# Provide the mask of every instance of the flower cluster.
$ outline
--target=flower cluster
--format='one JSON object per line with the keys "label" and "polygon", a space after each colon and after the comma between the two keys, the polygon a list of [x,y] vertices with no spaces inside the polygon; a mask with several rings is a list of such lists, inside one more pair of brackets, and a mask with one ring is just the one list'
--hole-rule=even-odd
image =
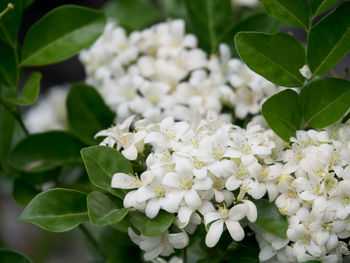
{"label": "flower cluster", "polygon": [[[188,121],[197,124],[206,114],[210,110],[220,113],[224,105],[234,108],[236,117],[243,119],[249,114],[257,114],[264,99],[277,92],[279,88],[270,82],[249,70],[240,60],[231,58],[230,50],[228,46],[224,44],[220,45],[220,51],[218,56],[212,55],[209,59],[205,52],[197,47],[197,38],[191,34],[185,34],[185,25],[183,20],[175,20],[154,25],[142,31],[134,31],[128,36],[123,28],[114,26],[111,22],[107,25],[103,34],[92,47],[80,53],[80,58],[85,67],[88,76],[87,82],[96,87],[107,103],[117,114],[118,121],[122,121],[132,115],[138,115],[153,123],[170,116],[178,120]],[[221,115],[224,119],[229,116]]]}
{"label": "flower cluster", "polygon": [[[165,118],[160,123],[148,124],[143,120],[136,121],[133,132],[128,131],[133,117],[129,118],[119,125],[100,132],[97,136],[106,136],[102,144],[112,146],[122,150],[122,154],[129,160],[134,160],[139,156],[144,155],[145,145],[152,145],[152,151],[147,155],[145,171],[139,175],[118,173],[113,176],[111,187],[125,189],[133,189],[124,197],[124,206],[133,208],[143,212],[150,218],[156,217],[161,209],[176,214],[175,226],[185,233],[192,234],[201,222],[200,215],[204,217],[205,225],[209,228],[205,241],[208,247],[214,247],[219,240],[225,224],[230,234],[234,240],[239,241],[244,238],[244,231],[240,223],[243,218],[253,223],[257,216],[257,210],[253,202],[247,199],[247,195],[259,200],[267,193],[272,201],[278,194],[276,183],[282,171],[282,165],[272,163],[271,156],[278,153],[283,147],[284,143],[270,130],[264,129],[259,123],[259,119],[255,120],[248,125],[246,130],[220,120],[215,112],[210,112],[206,120],[202,120],[199,125],[193,128],[186,121],[174,122],[172,117]],[[147,260],[153,259],[149,256],[168,255],[169,249],[161,250],[159,246],[143,249]],[[188,240],[183,238],[182,247],[187,246]],[[236,197],[232,191],[238,191]]]}
{"label": "flower cluster", "polygon": [[[298,131],[296,138],[291,138],[291,143],[286,145],[267,127],[260,116],[255,117],[244,129],[225,122],[219,119],[216,113],[211,113],[195,127],[184,121],[176,122],[170,117],[163,119],[160,123],[149,124],[144,120],[136,121],[131,132],[129,128],[133,117],[129,118],[121,124],[100,132],[98,136],[106,136],[102,144],[120,149],[127,159],[134,160],[146,154],[145,171],[139,175],[118,173],[113,176],[112,187],[132,190],[125,196],[124,206],[142,211],[150,218],[155,218],[161,209],[176,215],[175,225],[182,235],[194,233],[202,218],[208,231],[205,242],[208,247],[214,247],[219,240],[225,225],[233,240],[239,241],[244,238],[243,224],[256,221],[257,210],[252,200],[266,197],[279,208],[280,213],[287,216],[288,222],[287,240],[264,232],[256,226],[249,224],[254,231],[261,249],[260,258],[261,262],[302,262],[312,259],[318,259],[324,262],[338,262],[338,258],[349,253],[347,245],[341,240],[350,236],[350,193],[350,148],[348,143],[350,138],[350,125],[338,124],[322,131]],[[157,246],[157,254],[153,248],[141,248],[155,257],[169,254],[170,248],[162,250]],[[173,248],[186,247],[189,241],[182,236],[182,243]],[[152,145],[150,154],[144,151],[146,145]],[[146,255],[147,260],[153,259]]]}
{"label": "flower cluster", "polygon": [[281,213],[287,215],[289,225],[286,240],[280,240],[271,235],[257,231],[257,237],[261,249],[260,260],[270,262],[302,262],[313,259],[318,259],[323,262],[342,262],[342,255],[349,255],[348,246],[342,239],[350,238],[350,230],[349,226],[350,218],[350,169],[349,165],[350,161],[350,126],[345,124],[338,124],[321,131],[310,130],[306,131],[298,131],[296,138],[292,138],[290,146],[284,152],[284,174],[280,176],[277,185],[279,195],[275,202]]}

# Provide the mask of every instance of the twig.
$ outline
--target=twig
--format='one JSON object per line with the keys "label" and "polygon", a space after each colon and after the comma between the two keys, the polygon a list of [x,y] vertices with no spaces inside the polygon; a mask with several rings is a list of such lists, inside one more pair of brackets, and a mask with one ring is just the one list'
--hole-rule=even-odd
{"label": "twig", "polygon": [[23,130],[26,134],[27,136],[29,133],[23,122],[19,113],[15,111],[8,105],[7,104],[4,100],[0,98],[0,104],[2,104],[13,116],[18,122]]}

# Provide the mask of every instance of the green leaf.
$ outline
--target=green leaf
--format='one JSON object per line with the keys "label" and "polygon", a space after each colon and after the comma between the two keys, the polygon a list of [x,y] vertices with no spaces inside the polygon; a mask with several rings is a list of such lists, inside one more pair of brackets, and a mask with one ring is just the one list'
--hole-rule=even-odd
{"label": "green leaf", "polygon": [[260,14],[255,14],[248,17],[242,20],[235,26],[233,31],[235,36],[238,32],[245,31],[252,31],[268,33],[276,33],[281,23],[280,21],[273,18],[272,18],[264,13],[258,13]]}
{"label": "green leaf", "polygon": [[162,211],[160,211],[158,215],[153,219],[148,218],[145,214],[137,211],[131,211],[128,215],[129,220],[138,231],[142,234],[146,236],[154,236],[162,234],[165,231],[170,227],[173,222],[174,218],[174,214],[169,213]]}
{"label": "green leaf", "polygon": [[[106,263],[114,263],[137,262],[142,262],[141,255],[141,251],[130,239],[127,232],[126,233],[122,233],[109,227],[97,227],[99,228],[94,227],[95,232],[99,231],[95,237],[102,251],[107,257],[108,259]],[[104,260],[98,262],[105,262]]]}
{"label": "green leaf", "polygon": [[15,179],[13,186],[12,192],[12,196],[15,201],[19,204],[23,206],[26,206],[36,195],[40,193],[41,192],[32,185],[20,179]]}
{"label": "green leaf", "polygon": [[308,1],[304,0],[260,0],[269,15],[275,18],[286,22],[300,28],[304,29],[308,29],[309,19],[309,6]]}
{"label": "green leaf", "polygon": [[120,25],[130,32],[135,30],[139,30],[149,26],[153,24],[161,19],[161,15],[155,7],[155,6],[144,0],[112,0],[107,3],[103,8],[108,18],[116,21]]}
{"label": "green leaf", "polygon": [[337,121],[346,113],[350,106],[350,82],[344,79],[330,78],[324,78],[312,81],[303,88],[299,96],[299,104],[304,118],[308,125],[314,128],[322,128],[331,125]]}
{"label": "green leaf", "polygon": [[6,98],[6,100],[11,102],[12,103],[23,106],[27,106],[33,104],[36,100],[38,96],[40,87],[41,73],[37,72],[32,72],[34,73],[31,73],[26,82],[24,86],[21,94],[14,98]]}
{"label": "green leaf", "polygon": [[[2,83],[3,84],[8,87],[11,88],[16,87],[17,70],[17,66],[16,59],[14,51],[11,46],[1,40],[0,41],[0,48],[1,52],[0,61],[0,87]],[[1,95],[5,95],[7,94],[3,94]]]}
{"label": "green leaf", "polygon": [[308,63],[313,74],[322,74],[327,72],[333,68],[350,50],[350,21],[349,17],[350,11],[350,2],[345,2],[334,11],[327,16],[318,23],[310,30],[308,38]]}
{"label": "green leaf", "polygon": [[186,18],[187,13],[185,3],[186,0],[160,0],[162,6],[168,18],[174,18],[172,19],[180,18],[185,20]]}
{"label": "green leaf", "polygon": [[0,39],[1,39],[8,43],[12,46],[14,46],[17,40],[18,31],[21,24],[21,18],[22,12],[34,1],[32,0],[1,0],[0,3],[0,12],[4,10],[8,5],[8,3],[12,3],[14,8],[8,11],[0,20]]}
{"label": "green leaf", "polygon": [[38,173],[30,173],[20,172],[19,175],[19,179],[25,183],[32,185],[41,185],[46,182],[51,181],[55,181],[60,176],[61,172],[61,167],[59,167],[54,169]]}
{"label": "green leaf", "polygon": [[6,156],[8,151],[11,144],[12,139],[15,125],[15,119],[14,117],[3,104],[0,103],[0,160],[1,160]]}
{"label": "green leaf", "polygon": [[104,101],[97,91],[92,87],[87,85],[81,84],[77,84],[72,86],[70,90],[66,101],[67,111],[67,115],[69,124],[71,131],[75,134],[81,139],[88,144],[96,144],[94,137],[98,131],[108,128],[113,122],[115,116],[114,115],[109,108],[105,105]]}
{"label": "green leaf", "polygon": [[20,141],[10,153],[9,156],[9,164],[14,168],[21,171],[32,173],[47,171],[60,166],[68,164],[74,164],[82,162],[79,154],[80,150],[84,145],[70,134],[63,132],[54,132],[50,132],[30,135],[24,139]]}
{"label": "green leaf", "polygon": [[323,263],[321,261],[317,260],[311,260],[303,262],[304,263]]}
{"label": "green leaf", "polygon": [[30,222],[46,230],[53,232],[64,232],[73,229],[81,223],[89,220],[88,216],[86,200],[86,194],[82,192],[74,190],[57,188],[55,189],[48,190],[37,195],[27,206],[19,218],[19,221],[24,222]]}
{"label": "green leaf", "polygon": [[115,203],[106,195],[98,191],[94,191],[88,195],[87,199],[88,211],[90,220],[92,224],[99,226],[115,224],[120,222],[127,214],[129,209],[125,208],[119,209]]}
{"label": "green leaf", "polygon": [[295,137],[296,131],[300,128],[302,117],[302,115],[298,106],[298,95],[295,91],[291,90],[285,90],[278,93],[269,98],[262,106],[262,114],[269,125],[274,131],[278,135],[285,141],[289,141],[290,137]]}
{"label": "green leaf", "polygon": [[21,64],[24,66],[36,66],[52,64],[67,59],[76,54],[81,50],[90,46],[102,34],[106,22],[106,18],[102,12],[88,8],[70,5],[66,5],[53,10],[46,15],[30,28],[24,40],[23,47],[22,60]]}
{"label": "green leaf", "polygon": [[250,32],[240,32],[235,37],[235,45],[240,57],[247,65],[252,70],[278,85],[289,87],[293,87],[302,86],[305,78],[300,74],[299,69],[303,67],[306,63],[305,51],[302,45],[290,35],[279,33],[271,35],[262,33]]}
{"label": "green leaf", "polygon": [[5,249],[0,249],[0,258],[2,263],[32,263],[32,261],[21,253]]}
{"label": "green leaf", "polygon": [[118,197],[123,198],[125,194],[124,190],[111,188],[111,184],[112,178],[115,173],[122,173],[133,174],[132,164],[119,152],[113,148],[105,146],[92,146],[81,150],[81,155],[85,165],[90,181],[96,186],[101,189],[105,190]]}
{"label": "green leaf", "polygon": [[338,0],[311,0],[311,7],[313,15],[313,17],[315,17],[321,14],[325,11],[332,7],[333,6],[340,1]]}
{"label": "green leaf", "polygon": [[187,14],[189,23],[189,27],[194,34],[198,37],[199,46],[209,53],[216,53],[219,44],[223,42],[227,42],[232,46],[232,33],[233,25],[231,4],[231,0],[186,0]]}
{"label": "green leaf", "polygon": [[269,201],[264,199],[254,200],[253,201],[257,208],[258,213],[258,217],[255,224],[263,230],[269,233],[279,237],[283,239],[287,238],[286,232],[288,228],[288,225],[286,217],[280,214],[278,209],[274,203],[270,203]]}

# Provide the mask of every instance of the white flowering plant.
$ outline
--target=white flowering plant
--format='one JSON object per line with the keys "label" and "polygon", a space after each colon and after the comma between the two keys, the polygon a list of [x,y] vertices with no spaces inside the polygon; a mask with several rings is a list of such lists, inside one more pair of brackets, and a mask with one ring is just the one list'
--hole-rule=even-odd
{"label": "white flowering plant", "polygon": [[[0,141],[1,173],[13,180],[13,199],[25,207],[18,221],[32,223],[50,232],[66,232],[78,227],[86,235],[96,262],[224,262],[317,262],[338,263],[349,257],[350,219],[350,136],[349,110],[350,104],[350,81],[335,75],[333,69],[350,51],[350,5],[348,1],[320,0],[267,0],[255,1],[205,0],[164,0],[156,4],[140,0],[109,2],[105,8],[109,21],[101,11],[70,5],[54,9],[31,27],[21,46],[16,37],[20,23],[20,14],[32,1],[1,2],[0,61]],[[87,74],[85,82],[52,89],[21,117],[19,107],[32,105],[38,96],[41,74],[35,71],[26,80],[20,94],[18,88],[23,67],[52,64],[78,54]],[[304,30],[307,38],[305,47],[290,34],[276,32],[288,24]],[[13,251],[0,249],[0,259],[5,258],[9,262],[31,262],[26,257]]]}

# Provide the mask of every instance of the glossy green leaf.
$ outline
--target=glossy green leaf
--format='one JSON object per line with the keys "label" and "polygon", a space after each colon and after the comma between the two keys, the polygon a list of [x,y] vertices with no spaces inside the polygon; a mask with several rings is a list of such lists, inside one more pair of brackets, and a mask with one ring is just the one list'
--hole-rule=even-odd
{"label": "glossy green leaf", "polygon": [[325,73],[332,69],[350,50],[350,21],[349,17],[350,11],[350,2],[345,2],[334,11],[318,23],[310,30],[308,40],[308,63],[313,75]]}
{"label": "glossy green leaf", "polygon": [[321,261],[317,260],[308,260],[310,261],[301,262],[304,263],[323,263]]}
{"label": "glossy green leaf", "polygon": [[34,173],[39,172],[47,171],[60,166],[68,164],[75,164],[81,162],[80,153],[80,149],[85,146],[70,134],[63,132],[54,132],[50,132],[30,135],[18,143],[9,155],[9,164],[14,168],[21,171]]}
{"label": "glossy green leaf", "polygon": [[86,194],[82,192],[74,190],[57,188],[55,189],[48,190],[37,195],[27,206],[19,218],[19,221],[24,222],[30,222],[46,230],[53,232],[64,232],[73,229],[81,223],[89,220],[88,216],[86,200]]}
{"label": "glossy green leaf", "polygon": [[286,217],[280,214],[278,209],[274,203],[270,203],[268,200],[262,199],[253,201],[257,208],[258,213],[258,217],[255,223],[258,227],[267,232],[281,238],[287,238],[286,234],[288,227],[288,223]]}
{"label": "glossy green leaf", "polygon": [[5,10],[8,5],[8,3],[12,3],[13,5],[13,9],[10,9],[0,20],[0,39],[1,39],[8,43],[12,46],[14,46],[17,40],[17,36],[19,28],[21,24],[21,18],[22,12],[34,1],[32,0],[0,0],[0,12],[4,10]]}
{"label": "glossy green leaf", "polygon": [[231,0],[186,0],[187,14],[190,30],[199,38],[199,46],[209,53],[216,53],[219,43],[227,42],[231,45],[233,44],[232,35],[233,25],[231,5]]}
{"label": "glossy green leaf", "polygon": [[21,253],[5,249],[0,249],[0,258],[2,263],[32,263],[32,261]]}
{"label": "glossy green leaf", "polygon": [[165,231],[170,227],[173,222],[174,218],[174,214],[169,213],[162,211],[153,219],[148,218],[145,214],[137,211],[131,211],[128,215],[129,220],[138,231],[142,234],[146,236],[154,236],[162,234]]}
{"label": "glossy green leaf", "polygon": [[116,149],[105,146],[92,146],[81,150],[81,155],[83,159],[90,180],[93,184],[101,189],[105,190],[120,198],[124,197],[125,193],[123,190],[111,188],[111,184],[112,178],[115,173],[122,173],[133,174],[132,166],[130,161],[129,161],[119,152]]}
{"label": "glossy green leaf", "polygon": [[16,80],[17,68],[16,59],[14,51],[11,46],[1,40],[0,41],[0,48],[1,52],[0,61],[0,85],[2,84],[6,86],[7,87],[12,88],[16,86]]}
{"label": "glossy green leaf", "polygon": [[264,13],[258,13],[260,14],[255,14],[244,19],[237,24],[234,28],[234,35],[242,31],[252,31],[268,33],[276,33],[280,26],[282,22],[273,18],[272,18]]}
{"label": "glossy green leaf", "polygon": [[300,74],[299,69],[303,67],[306,63],[306,57],[304,48],[299,42],[290,35],[279,33],[271,35],[263,33],[249,32],[240,32],[235,37],[235,45],[240,57],[247,65],[252,70],[278,85],[289,87],[293,87],[302,86],[305,78]]}
{"label": "glossy green leaf", "polygon": [[321,14],[325,11],[332,7],[333,6],[341,0],[311,0],[311,7],[314,18],[315,17]]}
{"label": "glossy green leaf", "polygon": [[6,98],[6,100],[18,105],[25,106],[27,106],[33,104],[36,100],[38,96],[40,88],[41,73],[37,72],[33,72],[28,78],[25,84],[21,93],[17,97],[13,98]]}
{"label": "glossy green leaf", "polygon": [[300,28],[304,29],[308,29],[309,19],[309,6],[308,1],[304,0],[260,0],[269,15],[275,18],[293,25]]}
{"label": "glossy green leaf", "polygon": [[25,66],[36,66],[52,64],[67,59],[76,54],[81,50],[90,46],[102,34],[105,25],[106,19],[103,13],[99,11],[83,7],[70,5],[66,5],[53,10],[46,15],[30,28],[24,40],[23,47],[22,60],[21,64]]}
{"label": "glossy green leaf", "polygon": [[125,208],[119,209],[115,203],[106,195],[98,191],[94,191],[88,195],[87,199],[88,211],[90,220],[92,224],[99,226],[116,224],[123,220],[127,214],[129,209]]}
{"label": "glossy green leaf", "polygon": [[315,80],[306,85],[301,91],[299,98],[300,109],[307,124],[314,128],[322,128],[331,125],[340,119],[348,110],[350,106],[350,81],[334,78],[324,78]]}
{"label": "glossy green leaf", "polygon": [[161,19],[161,15],[159,11],[151,3],[144,0],[112,0],[107,3],[103,8],[108,18],[117,21],[117,23],[129,31],[139,30],[144,28],[153,24]]}
{"label": "glossy green leaf", "polygon": [[12,192],[12,196],[15,201],[19,204],[23,206],[26,206],[36,195],[40,193],[40,191],[34,186],[20,179],[15,179],[13,186]]}
{"label": "glossy green leaf", "polygon": [[72,86],[70,90],[66,101],[68,122],[69,122],[69,126],[72,132],[85,142],[89,144],[96,144],[94,137],[98,131],[105,129],[111,126],[115,117],[109,108],[105,105],[104,101],[97,91],[92,87],[87,85],[81,84],[77,84]]}
{"label": "glossy green leaf", "polygon": [[281,92],[272,96],[263,104],[262,109],[262,114],[269,125],[274,131],[278,135],[285,141],[289,141],[290,137],[294,137],[296,132],[300,127],[302,115],[298,106],[298,95],[295,91],[291,90],[285,90]]}

